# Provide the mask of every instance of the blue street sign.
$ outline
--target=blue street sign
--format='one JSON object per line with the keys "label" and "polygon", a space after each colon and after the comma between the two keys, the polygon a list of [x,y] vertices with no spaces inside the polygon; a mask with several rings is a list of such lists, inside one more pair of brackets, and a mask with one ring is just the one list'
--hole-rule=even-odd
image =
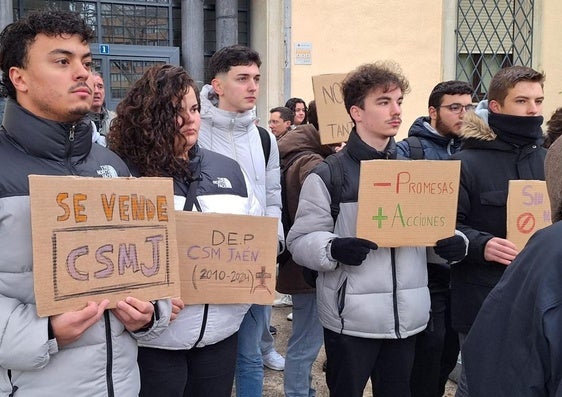
{"label": "blue street sign", "polygon": [[99,53],[102,55],[109,55],[110,53],[110,46],[106,44],[100,44],[99,47]]}

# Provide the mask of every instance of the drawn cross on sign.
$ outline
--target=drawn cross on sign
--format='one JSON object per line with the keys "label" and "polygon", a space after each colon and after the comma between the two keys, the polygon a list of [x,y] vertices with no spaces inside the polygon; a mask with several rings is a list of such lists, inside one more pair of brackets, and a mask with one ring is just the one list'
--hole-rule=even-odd
{"label": "drawn cross on sign", "polygon": [[262,265],[261,270],[261,271],[256,273],[256,277],[259,281],[258,285],[254,288],[254,290],[260,288],[265,288],[266,290],[271,292],[265,283],[267,279],[272,277],[271,273],[267,272],[266,271],[266,267]]}
{"label": "drawn cross on sign", "polygon": [[382,221],[388,219],[388,216],[384,215],[383,214],[383,208],[381,207],[378,208],[378,213],[377,215],[372,217],[372,220],[378,222],[378,228],[381,229],[382,227]]}

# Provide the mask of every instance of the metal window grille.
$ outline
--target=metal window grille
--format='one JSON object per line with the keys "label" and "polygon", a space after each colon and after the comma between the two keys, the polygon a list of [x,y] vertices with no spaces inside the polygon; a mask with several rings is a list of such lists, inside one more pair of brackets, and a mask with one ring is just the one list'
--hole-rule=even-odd
{"label": "metal window grille", "polygon": [[533,34],[534,0],[458,0],[457,7],[456,47],[457,51],[456,79],[470,82],[474,88],[474,100],[485,99],[490,81],[494,74],[502,68],[514,65],[531,66],[533,50]]}

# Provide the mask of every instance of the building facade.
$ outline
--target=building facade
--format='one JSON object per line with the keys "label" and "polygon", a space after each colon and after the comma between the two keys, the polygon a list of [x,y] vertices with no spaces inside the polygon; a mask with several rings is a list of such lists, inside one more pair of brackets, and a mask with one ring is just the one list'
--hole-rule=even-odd
{"label": "building facade", "polygon": [[371,2],[356,0],[87,0],[73,1],[51,0],[3,0],[0,5],[0,28],[33,10],[54,7],[69,9],[81,13],[97,32],[97,42],[91,45],[97,69],[102,72],[106,81],[108,106],[113,109],[132,83],[149,67],[156,63],[182,64],[202,86],[210,78],[204,74],[207,61],[216,48],[236,43],[248,45],[259,51],[262,57],[262,83],[257,115],[266,120],[269,108],[283,104],[289,97],[296,96],[309,101],[313,98],[311,77],[319,74],[347,72],[362,63],[391,58],[399,63],[410,80],[412,90],[405,100],[401,135],[405,135],[408,127],[415,118],[427,112],[427,97],[434,85],[441,80],[458,79],[470,82],[475,90],[474,101],[485,98],[487,85],[491,77],[499,68],[514,64],[526,65],[546,72],[545,103],[545,119],[562,103],[562,55],[556,49],[562,38],[562,31],[558,28],[562,15],[562,2],[555,0],[505,0],[492,2],[484,0],[412,0],[401,2],[386,0]]}

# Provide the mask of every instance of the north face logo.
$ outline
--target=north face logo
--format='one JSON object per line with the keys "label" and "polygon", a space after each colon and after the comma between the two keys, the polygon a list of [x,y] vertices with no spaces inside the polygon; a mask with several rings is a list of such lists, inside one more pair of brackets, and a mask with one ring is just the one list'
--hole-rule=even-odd
{"label": "north face logo", "polygon": [[117,178],[118,174],[114,167],[110,165],[101,165],[99,170],[98,168],[97,173],[100,177],[109,178]]}
{"label": "north face logo", "polygon": [[231,183],[227,178],[223,177],[218,177],[217,179],[213,181],[213,184],[217,185],[217,187],[221,188],[230,189],[232,188],[232,184]]}

